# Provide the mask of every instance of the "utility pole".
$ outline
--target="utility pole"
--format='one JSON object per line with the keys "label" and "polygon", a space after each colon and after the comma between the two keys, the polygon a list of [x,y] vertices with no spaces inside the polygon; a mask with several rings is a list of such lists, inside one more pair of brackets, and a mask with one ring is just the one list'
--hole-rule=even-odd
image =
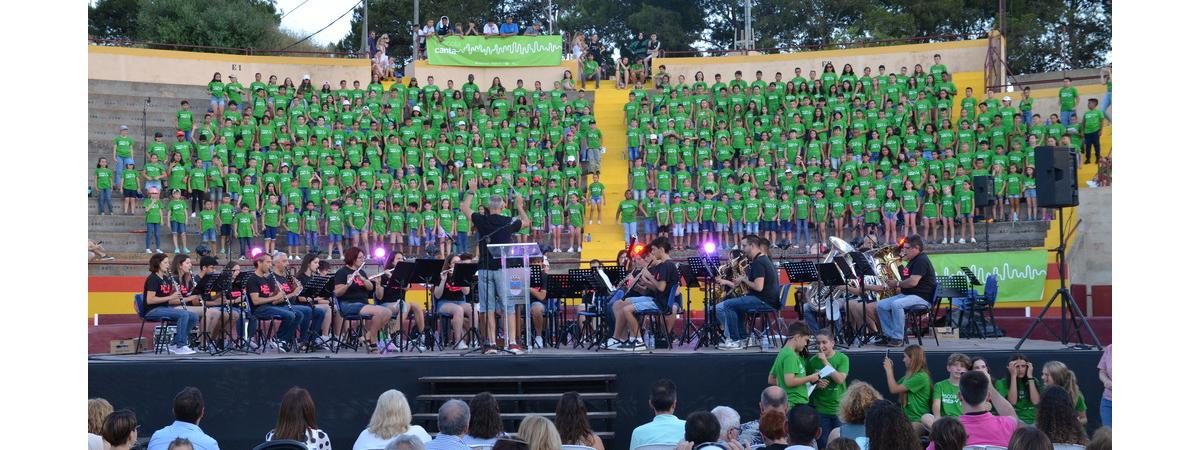
{"label": "utility pole", "polygon": [[1000,32],[1002,36],[1006,34],[1006,4],[1005,0],[999,0],[998,5],[997,24],[997,28]]}
{"label": "utility pole", "polygon": [[368,36],[368,0],[362,0],[363,9],[362,32],[361,30],[362,40],[362,51],[369,58],[371,57]]}
{"label": "utility pole", "polygon": [[744,0],[744,43],[747,54],[753,48],[754,44],[752,29],[751,6],[751,0]]}

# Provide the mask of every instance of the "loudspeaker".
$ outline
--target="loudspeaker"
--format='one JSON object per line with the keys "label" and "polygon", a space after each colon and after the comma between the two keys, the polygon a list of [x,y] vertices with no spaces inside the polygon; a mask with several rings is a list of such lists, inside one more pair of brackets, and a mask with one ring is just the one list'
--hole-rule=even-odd
{"label": "loudspeaker", "polygon": [[1037,193],[1037,206],[1045,208],[1062,207],[1071,207],[1079,205],[1077,179],[1077,154],[1072,148],[1043,146],[1035,148],[1035,185]]}
{"label": "loudspeaker", "polygon": [[988,176],[975,176],[972,183],[975,200],[975,206],[980,208],[993,206],[995,204],[994,185],[994,176],[986,175]]}

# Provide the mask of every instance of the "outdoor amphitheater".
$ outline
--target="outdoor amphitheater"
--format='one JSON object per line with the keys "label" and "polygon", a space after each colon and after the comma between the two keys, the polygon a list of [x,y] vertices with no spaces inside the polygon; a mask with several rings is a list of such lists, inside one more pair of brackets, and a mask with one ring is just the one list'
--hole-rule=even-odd
{"label": "outdoor amphitheater", "polygon": [[[378,448],[692,449],[925,448],[1036,448],[1039,437],[1057,448],[1110,448],[1112,319],[1111,73],[1104,67],[1029,74],[1012,74],[1002,33],[858,43],[817,49],[668,52],[650,48],[603,63],[555,35],[503,34],[430,38],[404,67],[364,55],[252,55],[217,49],[94,40],[87,47],[88,290],[87,294],[88,398],[104,400],[110,415],[88,426],[110,448],[209,448],[285,449]],[[141,426],[137,441],[107,441],[129,419]]]}

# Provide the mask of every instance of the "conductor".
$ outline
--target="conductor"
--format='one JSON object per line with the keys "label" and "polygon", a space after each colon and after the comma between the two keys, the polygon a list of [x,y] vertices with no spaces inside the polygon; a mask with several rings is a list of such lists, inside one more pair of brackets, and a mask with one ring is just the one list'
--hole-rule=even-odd
{"label": "conductor", "polygon": [[518,219],[500,214],[506,209],[506,202],[501,196],[492,195],[487,199],[486,214],[476,213],[472,207],[477,190],[476,180],[472,179],[468,181],[468,190],[460,205],[461,212],[470,217],[478,239],[479,264],[478,274],[479,302],[480,317],[479,324],[484,354],[496,354],[495,341],[496,332],[495,315],[502,307],[505,316],[507,349],[514,353],[524,353],[524,348],[515,342],[516,330],[515,304],[509,302],[506,295],[500,295],[507,291],[504,285],[504,277],[500,268],[500,263],[488,250],[487,245],[513,243],[512,234],[522,228],[530,227],[530,220],[524,208],[524,201],[520,196],[514,195],[514,202],[518,215]]}

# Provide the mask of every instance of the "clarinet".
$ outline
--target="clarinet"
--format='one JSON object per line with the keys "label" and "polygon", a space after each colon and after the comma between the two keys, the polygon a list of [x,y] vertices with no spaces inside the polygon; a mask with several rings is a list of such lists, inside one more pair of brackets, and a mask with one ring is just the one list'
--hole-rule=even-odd
{"label": "clarinet", "polygon": [[180,309],[186,310],[185,297],[180,284],[178,280],[174,274],[170,274],[172,275],[168,275],[168,281],[170,281],[172,285],[174,292],[178,293],[180,297]]}
{"label": "clarinet", "polygon": [[294,311],[292,304],[288,295],[283,289],[282,285],[279,281],[274,272],[272,271],[270,274],[272,279],[275,283],[279,292],[284,295],[283,299],[285,304],[290,311]]}

